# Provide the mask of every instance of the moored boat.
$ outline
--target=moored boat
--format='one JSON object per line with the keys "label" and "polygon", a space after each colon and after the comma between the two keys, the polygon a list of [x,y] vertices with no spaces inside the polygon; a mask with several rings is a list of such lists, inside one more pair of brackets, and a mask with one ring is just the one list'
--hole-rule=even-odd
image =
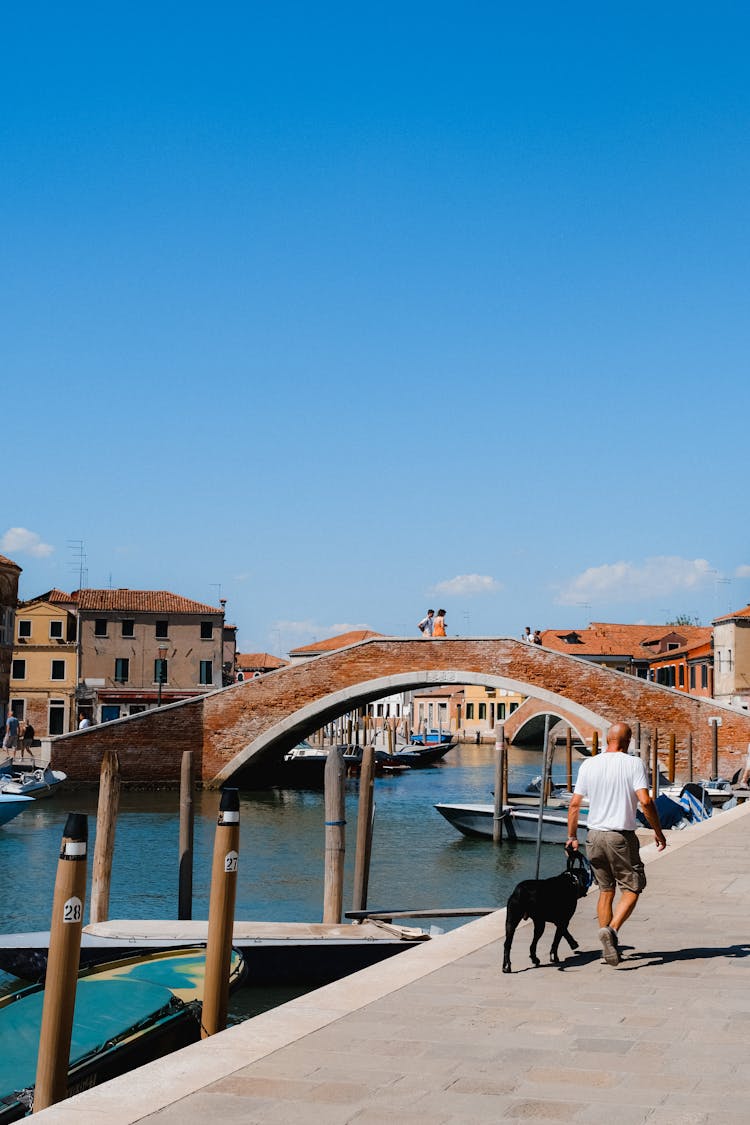
{"label": "moored boat", "polygon": [[[199,1039],[205,967],[205,949],[190,949],[116,961],[78,975],[68,1078],[68,1096],[98,1084]],[[22,1119],[32,1105],[44,993],[42,984],[28,986],[0,999],[0,1029],[4,1049],[0,1052],[0,1125]],[[230,988],[241,982],[245,967],[241,957],[233,951],[230,969]]]}
{"label": "moored boat", "polygon": [[[356,925],[295,922],[234,921],[233,946],[243,957],[251,978],[267,984],[322,984],[338,979],[428,940],[430,934],[419,928],[371,922]],[[80,964],[82,969],[123,957],[194,946],[207,941],[207,922],[199,920],[111,920],[84,926],[81,939]],[[27,980],[41,981],[46,971],[49,931],[0,935],[0,970]]]}
{"label": "moored boat", "polygon": [[38,767],[17,763],[7,762],[0,766],[0,793],[11,795],[32,797],[36,799],[43,797],[51,796],[62,784],[68,777],[63,771],[53,770],[50,766]]}
{"label": "moored boat", "polygon": [[22,795],[8,794],[0,792],[0,826],[7,823],[30,805],[34,803],[31,797]]}
{"label": "moored boat", "polygon": [[453,743],[453,736],[451,732],[433,728],[422,732],[417,731],[412,733],[410,737],[410,741],[412,745],[419,746],[432,745],[444,743]]}
{"label": "moored boat", "polygon": [[[434,806],[458,831],[470,837],[493,838],[494,804],[438,804]],[[508,804],[503,807],[503,838],[513,842],[536,842],[538,837],[539,806]],[[542,843],[564,844],[567,838],[567,809],[563,807],[554,808],[546,806],[542,811]],[[583,810],[579,814],[579,827],[586,829],[586,814]]]}

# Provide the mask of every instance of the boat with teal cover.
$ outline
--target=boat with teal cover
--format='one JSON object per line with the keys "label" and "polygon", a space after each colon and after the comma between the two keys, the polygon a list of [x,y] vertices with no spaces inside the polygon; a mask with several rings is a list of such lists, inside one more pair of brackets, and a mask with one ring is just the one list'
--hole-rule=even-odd
{"label": "boat with teal cover", "polygon": [[[68,1079],[68,1097],[200,1039],[200,1017],[205,971],[205,947],[161,953],[109,963],[78,976]],[[44,993],[43,985],[32,985],[0,999],[0,1120],[3,1124],[23,1119],[32,1109]],[[244,960],[233,951],[230,969],[230,988],[239,984],[244,974]]]}

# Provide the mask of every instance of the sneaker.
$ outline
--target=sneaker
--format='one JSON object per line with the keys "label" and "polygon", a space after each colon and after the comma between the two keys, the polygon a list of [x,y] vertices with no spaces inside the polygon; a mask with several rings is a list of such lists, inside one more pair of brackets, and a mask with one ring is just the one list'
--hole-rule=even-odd
{"label": "sneaker", "polygon": [[610,926],[606,926],[599,929],[598,936],[603,948],[604,960],[609,965],[615,967],[620,963],[621,959],[616,931],[614,931]]}

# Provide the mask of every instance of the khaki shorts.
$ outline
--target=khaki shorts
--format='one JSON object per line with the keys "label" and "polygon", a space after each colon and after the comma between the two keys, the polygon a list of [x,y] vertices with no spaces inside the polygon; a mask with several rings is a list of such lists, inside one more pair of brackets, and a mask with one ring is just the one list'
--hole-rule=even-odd
{"label": "khaki shorts", "polygon": [[640,856],[639,842],[635,831],[589,830],[586,841],[586,851],[599,887],[603,891],[612,891],[616,886],[640,895],[646,885],[646,876]]}

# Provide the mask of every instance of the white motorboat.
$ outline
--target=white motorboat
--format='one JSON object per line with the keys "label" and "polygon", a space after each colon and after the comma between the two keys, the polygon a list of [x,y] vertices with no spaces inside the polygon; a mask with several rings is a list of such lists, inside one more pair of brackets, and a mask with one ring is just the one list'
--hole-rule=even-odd
{"label": "white motorboat", "polygon": [[[459,832],[471,837],[493,838],[494,804],[444,804],[434,806]],[[538,835],[539,807],[532,805],[508,804],[503,807],[503,838],[511,841],[536,842]],[[542,812],[542,842],[565,844],[567,837],[567,809],[563,807],[545,807]],[[586,830],[586,814],[582,809],[579,813],[579,828]]]}
{"label": "white motorboat", "polygon": [[42,767],[30,766],[12,762],[8,760],[0,766],[0,794],[5,794],[9,796],[19,796],[32,797],[36,799],[52,795],[68,777],[63,771],[53,770],[50,766]]}

